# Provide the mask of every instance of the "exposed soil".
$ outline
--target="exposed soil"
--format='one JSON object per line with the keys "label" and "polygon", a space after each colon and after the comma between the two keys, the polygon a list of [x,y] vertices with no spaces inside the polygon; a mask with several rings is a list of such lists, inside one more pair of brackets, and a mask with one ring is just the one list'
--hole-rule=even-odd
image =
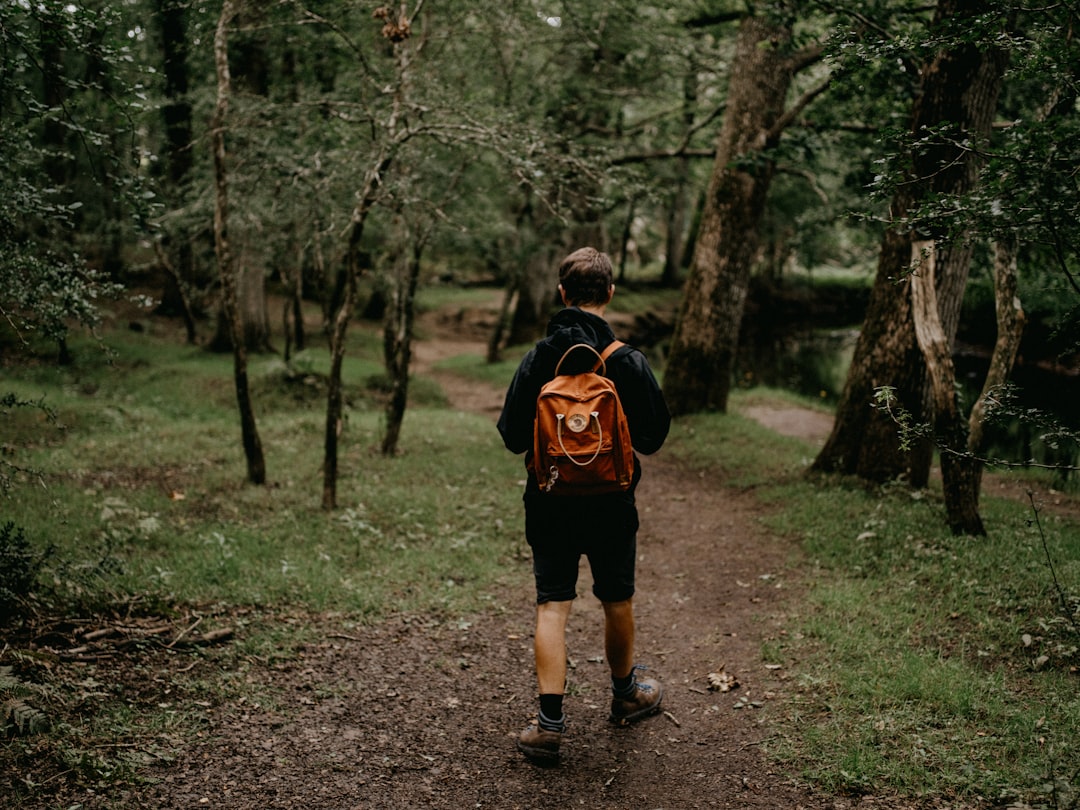
{"label": "exposed soil", "polygon": [[[706,808],[835,808],[852,804],[821,794],[770,764],[761,747],[769,739],[768,710],[793,684],[785,678],[784,663],[762,661],[761,642],[787,633],[786,611],[797,608],[801,585],[794,548],[762,531],[756,521],[760,508],[751,497],[681,469],[661,453],[647,460],[639,497],[643,525],[639,536],[638,657],[667,687],[663,713],[628,729],[607,723],[607,670],[603,660],[602,614],[584,565],[568,642],[572,662],[562,765],[556,769],[534,767],[515,751],[514,738],[536,711],[531,639],[534,606],[532,590],[504,593],[497,608],[464,621],[444,622],[417,616],[396,617],[375,627],[344,632],[332,617],[321,617],[323,640],[290,664],[248,673],[297,698],[280,708],[222,705],[209,709],[209,728],[187,755],[153,774],[161,781],[128,798],[132,803],[157,807],[490,808]],[[429,322],[432,338],[417,345],[417,368],[437,377],[455,408],[497,415],[503,394],[432,369],[440,358],[483,349],[462,333],[459,321],[453,336]],[[711,673],[731,674],[739,685],[725,694],[709,689]],[[800,413],[820,425],[815,414],[795,410],[778,416],[805,435]]]}
{"label": "exposed soil", "polygon": [[[426,616],[395,616],[371,627],[353,628],[333,614],[301,618],[313,624],[315,642],[283,664],[250,659],[237,677],[266,690],[266,703],[207,700],[205,727],[180,755],[142,769],[149,782],[110,794],[66,793],[46,806],[264,809],[271,808],[571,808],[899,808],[905,805],[883,797],[840,798],[824,794],[770,762],[763,749],[776,739],[770,718],[799,687],[786,673],[787,661],[762,660],[762,642],[784,636],[806,585],[799,551],[790,541],[766,533],[758,520],[763,509],[751,495],[682,469],[662,452],[644,460],[644,477],[639,491],[638,660],[666,685],[663,713],[626,729],[607,723],[607,670],[603,660],[602,615],[584,565],[568,641],[571,660],[563,763],[557,768],[534,767],[515,751],[514,737],[536,711],[531,639],[534,607],[532,589],[502,593],[487,613],[448,622]],[[430,321],[416,356],[418,369],[438,377],[453,407],[496,415],[502,394],[432,368],[441,357],[482,350],[482,344],[458,330],[452,336]],[[759,409],[748,414],[776,430],[822,442],[831,420],[804,409]],[[212,657],[177,662],[175,657],[147,662],[146,679],[168,684],[171,667],[214,667]],[[727,693],[710,689],[710,673],[732,675],[738,686]]]}

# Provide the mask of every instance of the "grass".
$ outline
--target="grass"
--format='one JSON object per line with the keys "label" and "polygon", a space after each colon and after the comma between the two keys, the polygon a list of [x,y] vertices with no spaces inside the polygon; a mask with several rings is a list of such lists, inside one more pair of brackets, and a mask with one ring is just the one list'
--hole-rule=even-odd
{"label": "grass", "polygon": [[59,583],[53,596],[61,602],[79,592],[97,592],[109,599],[150,590],[179,603],[207,603],[227,598],[241,605],[301,604],[309,608],[353,611],[372,618],[400,610],[467,609],[505,572],[504,557],[518,554],[517,535],[497,519],[516,507],[518,467],[486,420],[423,405],[438,398],[419,380],[416,402],[407,415],[399,456],[389,459],[377,454],[382,418],[377,395],[365,387],[377,369],[363,335],[357,335],[357,355],[345,364],[350,406],[341,445],[338,513],[319,510],[324,399],[286,376],[278,360],[255,359],[251,371],[270,486],[245,487],[231,379],[231,358],[124,335],[109,358],[77,345],[79,364],[66,368],[39,366],[7,382],[21,398],[44,397],[57,416],[53,425],[29,408],[4,424],[19,466],[38,470],[46,486],[23,485],[5,505],[6,517],[55,548],[45,579]]}
{"label": "grass", "polygon": [[[808,601],[799,621],[783,637],[770,639],[762,653],[770,660],[783,659],[797,678],[797,693],[773,719],[777,732],[769,751],[833,793],[884,793],[949,801],[1022,801],[1041,807],[1076,807],[1080,799],[1079,761],[1080,697],[1077,689],[1080,649],[1080,534],[1076,522],[1041,511],[1037,524],[1029,504],[984,496],[983,515],[991,532],[987,538],[952,537],[945,525],[939,492],[914,493],[902,488],[869,489],[834,480],[815,480],[802,474],[811,456],[807,445],[763,431],[734,414],[682,419],[668,449],[729,484],[753,487],[768,510],[768,528],[799,543],[805,556]],[[761,394],[737,392],[733,411]],[[1069,603],[1063,607],[1047,558]]]}
{"label": "grass", "polygon": [[[131,613],[190,615],[239,627],[236,643],[211,653],[218,666],[173,681],[168,705],[136,713],[108,684],[65,684],[53,668],[30,651],[9,652],[29,696],[40,696],[67,719],[47,733],[50,743],[15,737],[5,750],[26,772],[49,750],[56,772],[75,771],[88,781],[131,780],[140,763],[128,760],[124,740],[152,739],[161,757],[205,721],[194,696],[212,694],[272,702],[242,680],[246,661],[286,659],[304,640],[304,616],[333,610],[346,628],[405,611],[453,617],[484,609],[504,587],[527,587],[526,551],[516,524],[501,519],[519,509],[520,459],[506,454],[488,418],[446,411],[434,383],[417,379],[397,458],[377,454],[382,424],[376,387],[381,355],[377,330],[357,324],[346,362],[347,418],[341,444],[340,510],[320,511],[324,354],[304,353],[288,367],[274,359],[254,358],[251,371],[270,485],[246,487],[231,380],[231,361],[148,333],[110,336],[111,355],[90,344],[74,344],[77,364],[60,369],[47,362],[9,370],[4,385],[23,399],[44,399],[55,418],[35,408],[11,408],[3,419],[5,460],[38,473],[24,478],[2,509],[47,556],[36,599],[40,608],[73,618]],[[789,395],[757,389],[733,393],[733,413],[682,418],[675,425],[666,451],[725,485],[752,489],[765,506],[769,530],[793,540],[806,581],[806,600],[785,634],[765,640],[763,657],[783,662],[795,685],[786,699],[772,703],[770,753],[832,793],[888,793],[945,802],[1016,800],[1047,807],[1077,807],[1078,633],[1065,616],[1046,558],[1075,610],[1080,594],[1080,534],[1075,523],[1043,511],[1036,526],[1030,507],[1014,501],[984,497],[989,538],[953,538],[946,529],[939,493],[867,488],[805,476],[815,448],[777,434],[738,414],[741,407],[763,403],[807,405]],[[492,367],[475,357],[451,358],[443,366],[503,387],[525,348]],[[115,749],[78,742],[83,739],[117,741]]]}

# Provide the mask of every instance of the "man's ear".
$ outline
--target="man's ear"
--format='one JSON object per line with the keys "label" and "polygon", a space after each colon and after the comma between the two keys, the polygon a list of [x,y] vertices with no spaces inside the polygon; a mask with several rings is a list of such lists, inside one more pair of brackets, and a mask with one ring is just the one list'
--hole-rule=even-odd
{"label": "man's ear", "polygon": [[609,288],[608,293],[606,304],[610,303],[613,297],[615,289],[615,285],[613,283]]}
{"label": "man's ear", "polygon": [[558,290],[560,297],[562,301],[565,306],[571,306],[567,298],[567,294],[561,282],[558,286]]}

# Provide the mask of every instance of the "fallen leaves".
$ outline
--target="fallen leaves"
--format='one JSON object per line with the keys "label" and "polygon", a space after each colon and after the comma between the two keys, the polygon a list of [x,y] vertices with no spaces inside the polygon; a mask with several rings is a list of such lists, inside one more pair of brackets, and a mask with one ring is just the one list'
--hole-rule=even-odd
{"label": "fallen leaves", "polygon": [[726,672],[722,664],[718,671],[709,673],[707,676],[708,685],[710,690],[723,693],[728,692],[739,687],[739,683],[736,677],[730,673]]}

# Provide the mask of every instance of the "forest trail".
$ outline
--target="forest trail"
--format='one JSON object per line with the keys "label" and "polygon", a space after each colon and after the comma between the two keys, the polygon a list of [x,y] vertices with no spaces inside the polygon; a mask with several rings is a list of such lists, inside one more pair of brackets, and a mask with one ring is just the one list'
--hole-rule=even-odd
{"label": "forest trail", "polygon": [[[554,769],[532,766],[515,750],[514,739],[536,711],[531,638],[534,608],[531,588],[500,593],[490,609],[465,621],[398,615],[371,627],[345,631],[336,616],[317,617],[316,639],[296,660],[250,669],[245,678],[268,683],[289,705],[218,705],[209,710],[209,727],[188,755],[153,774],[159,781],[130,794],[131,806],[260,808],[559,808],[791,808],[899,807],[895,802],[827,797],[770,764],[761,747],[775,741],[768,717],[798,685],[786,675],[785,661],[762,661],[762,642],[784,636],[805,587],[797,546],[764,531],[758,519],[762,509],[752,496],[683,469],[661,452],[644,460],[644,477],[639,491],[638,658],[666,687],[662,714],[626,729],[607,723],[607,671],[603,661],[602,614],[585,565],[567,641],[571,661],[562,765]],[[442,333],[416,345],[416,370],[437,378],[453,407],[491,415],[493,429],[503,393],[433,368],[441,357],[484,351],[482,342]],[[822,427],[803,423],[795,412],[757,414],[803,434]],[[709,688],[721,673],[738,684],[726,693]]]}
{"label": "forest trail", "polygon": [[[228,700],[176,695],[175,701],[197,700],[204,725],[181,753],[140,770],[147,780],[105,794],[77,796],[82,808],[189,808],[355,810],[585,808],[590,810],[731,808],[797,810],[901,810],[917,807],[890,796],[830,796],[770,761],[766,750],[781,746],[779,713],[821,705],[789,671],[792,661],[762,659],[767,643],[798,631],[811,572],[796,541],[769,534],[761,520],[767,509],[750,493],[685,469],[663,451],[642,461],[637,608],[638,661],[665,684],[664,712],[627,729],[608,724],[608,673],[603,659],[602,608],[591,594],[588,568],[584,565],[568,637],[570,668],[566,706],[569,724],[560,767],[543,769],[528,762],[515,750],[515,737],[534,715],[536,705],[532,655],[534,607],[527,555],[514,557],[514,585],[494,585],[489,609],[465,618],[399,614],[359,628],[339,614],[290,614],[267,618],[300,627],[313,641],[283,660],[245,656],[232,678],[242,679],[244,695],[265,695],[265,699]],[[439,360],[464,354],[483,355],[487,326],[469,315],[427,314],[414,354],[415,372],[438,380],[452,408],[489,417],[492,432],[504,392],[440,369]],[[771,429],[821,446],[832,424],[829,415],[799,407],[745,406],[743,413]],[[714,688],[726,678],[735,686],[726,692]],[[190,666],[215,667],[210,658]]]}

